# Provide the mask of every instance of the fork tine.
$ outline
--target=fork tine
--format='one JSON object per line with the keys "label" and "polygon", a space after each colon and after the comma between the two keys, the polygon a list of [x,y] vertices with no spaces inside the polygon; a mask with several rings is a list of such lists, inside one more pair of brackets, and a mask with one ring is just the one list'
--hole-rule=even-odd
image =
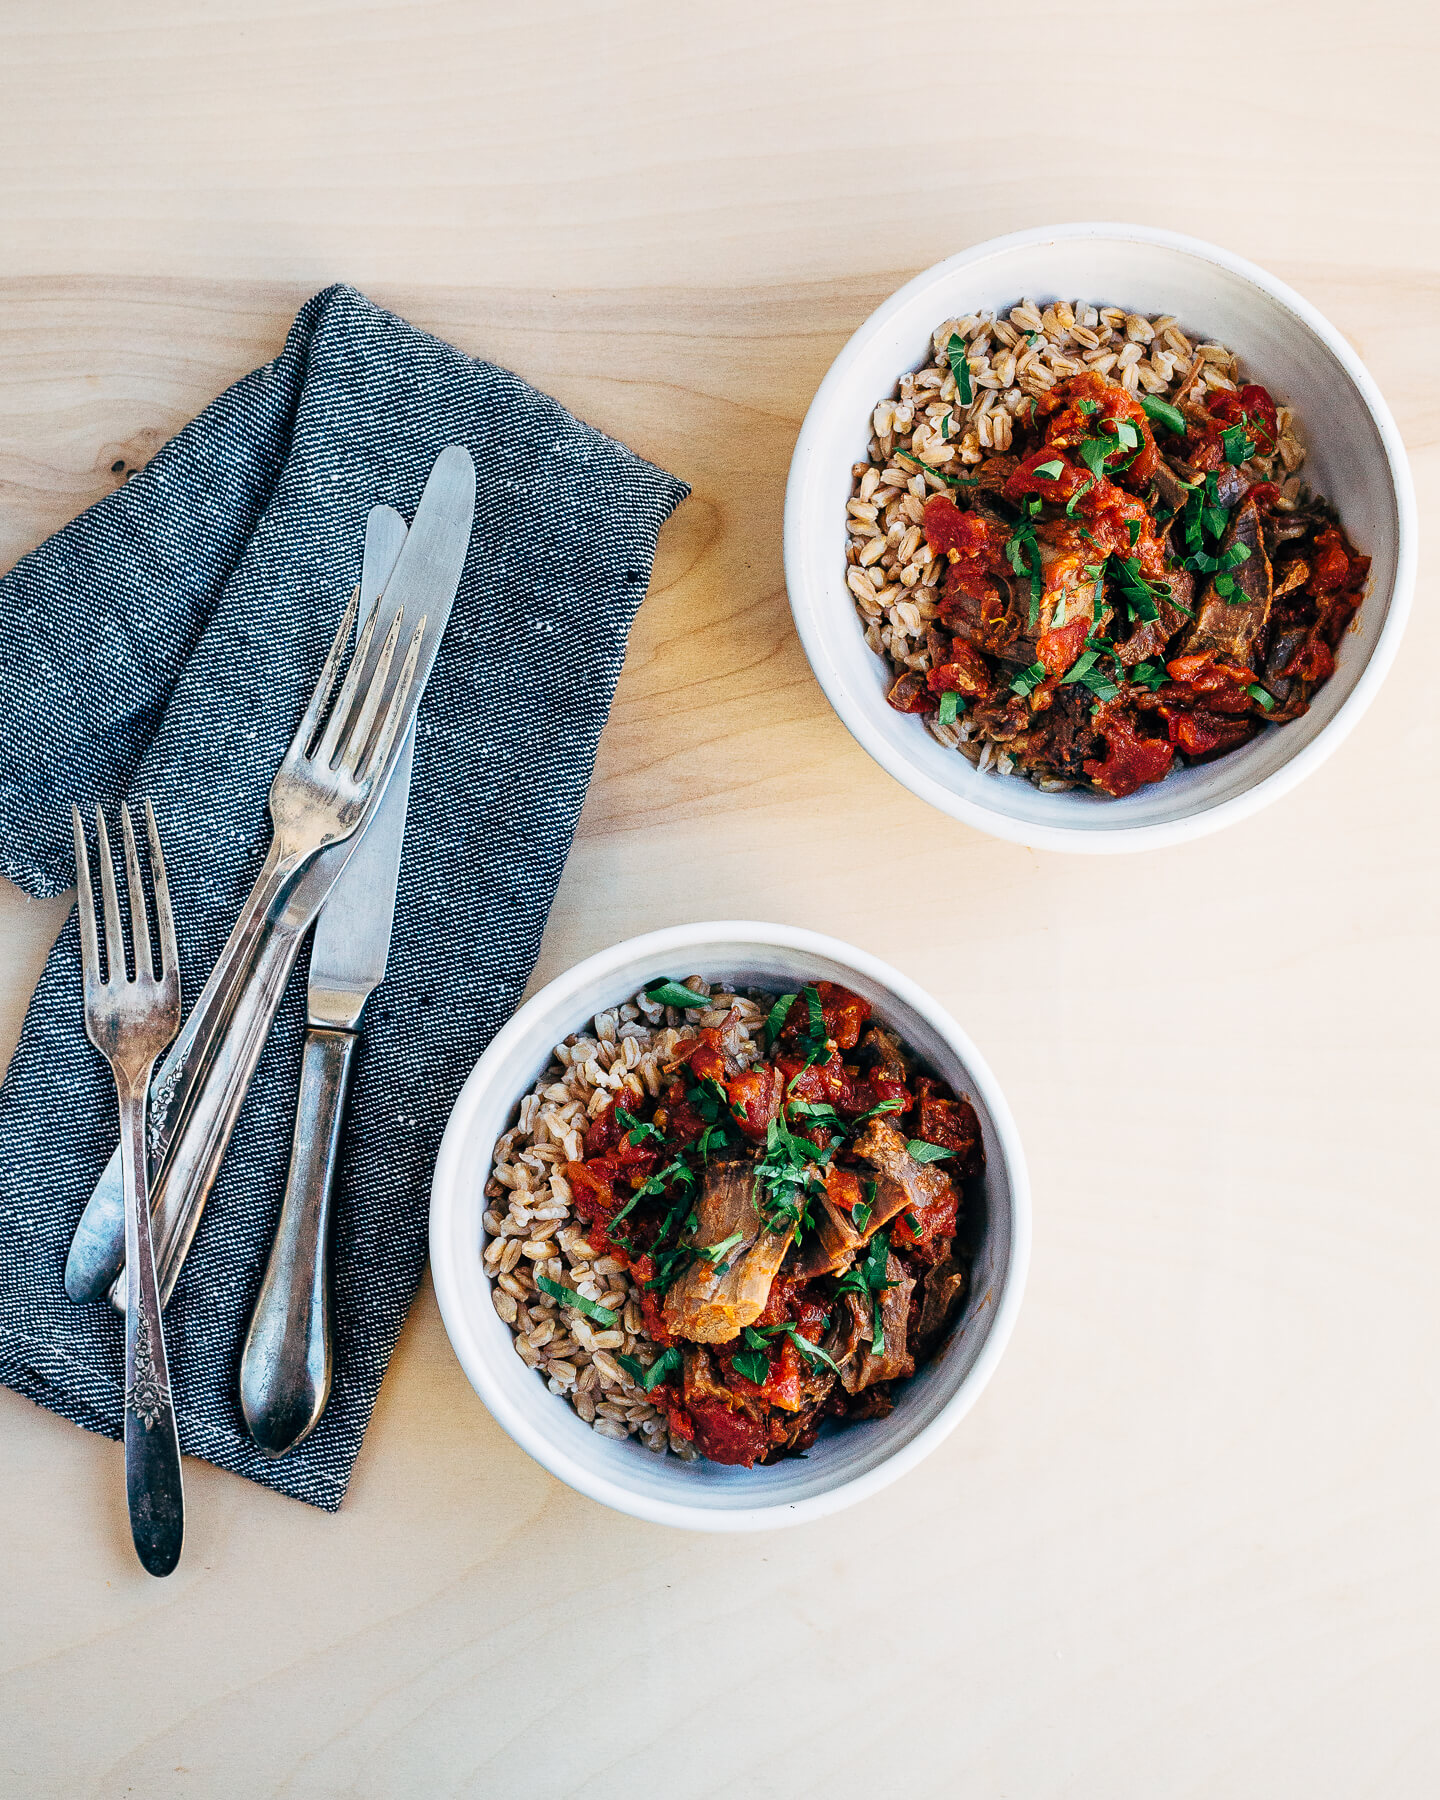
{"label": "fork tine", "polygon": [[373,636],[378,612],[378,608],[372,610],[360,633],[339,694],[316,752],[316,760],[328,767],[334,760],[345,727],[353,711]]}
{"label": "fork tine", "polygon": [[293,738],[289,753],[306,755],[318,731],[341,659],[348,644],[358,610],[360,591],[358,583],[353,590],[330,648],[308,705]]}
{"label": "fork tine", "polygon": [[154,978],[158,973],[154,967],[145,895],[132,819],[127,802],[122,804],[121,820],[132,934],[135,976],[137,980],[147,974]]}
{"label": "fork tine", "polygon": [[72,802],[72,817],[75,845],[77,901],[84,982],[87,990],[100,982],[100,957],[87,846],[82,818],[78,805]]}
{"label": "fork tine", "polygon": [[108,983],[124,983],[127,978],[124,937],[114,870],[103,809],[97,805],[97,831],[101,884],[105,926],[105,948]]}
{"label": "fork tine", "polygon": [[372,675],[366,687],[364,699],[358,718],[346,737],[341,765],[351,776],[355,776],[370,738],[372,727],[382,701],[403,618],[403,607],[397,610],[382,646]]}
{"label": "fork tine", "polygon": [[385,768],[398,732],[399,724],[414,677],[426,629],[427,617],[422,616],[412,636],[380,733],[360,777],[367,780],[379,774]]}
{"label": "fork tine", "polygon": [[161,963],[157,975],[164,979],[178,978],[179,962],[176,932],[163,854],[153,807],[147,797],[146,802],[148,845],[152,883],[155,896]]}

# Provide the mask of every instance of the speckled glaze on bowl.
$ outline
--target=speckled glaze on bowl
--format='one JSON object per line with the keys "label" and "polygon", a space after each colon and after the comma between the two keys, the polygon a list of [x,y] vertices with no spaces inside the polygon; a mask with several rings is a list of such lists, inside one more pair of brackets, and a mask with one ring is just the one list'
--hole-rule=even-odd
{"label": "speckled glaze on bowl", "polygon": [[[784,926],[728,922],[675,927],[623,942],[558,977],[521,1007],[480,1059],[457,1099],[439,1152],[432,1187],[429,1252],[440,1309],[453,1347],[475,1390],[504,1429],[549,1471],[580,1492],[635,1517],[684,1528],[714,1531],[764,1530],[827,1514],[876,1492],[919,1462],[953,1429],[987,1383],[1010,1335],[1023,1291],[1030,1243],[1029,1189],[1023,1155],[1012,1117],[992,1074],[960,1026],[915,983],[876,959],[837,940]],[[962,1311],[936,1356],[903,1389],[889,1418],[826,1428],[806,1457],[748,1470],[701,1462],[690,1464],[594,1433],[516,1354],[511,1331],[494,1311],[482,1258],[484,1191],[497,1137],[513,1122],[518,1102],[544,1068],[555,1044],[659,975],[691,976],[782,990],[827,977],[855,991],[958,1091],[970,1095],[981,1121],[986,1159],[986,1224]]]}
{"label": "speckled glaze on bowl", "polygon": [[[784,550],[787,585],[796,625],[814,672],[839,716],[863,747],[898,781],[938,809],[994,835],[1052,850],[1104,852],[1152,848],[1194,838],[1249,815],[1291,789],[1337,747],[1371,701],[1395,655],[1411,600],[1416,562],[1415,500],[1408,462],[1390,411],[1358,357],[1332,325],[1301,297],[1254,265],[1204,242],[1136,225],[1080,224],[1029,230],[980,244],[926,271],[887,300],[854,334],[825,377],[809,409],[793,457],[786,496]],[[931,332],[948,317],[1015,304],[1023,296],[1119,304],[1148,315],[1174,313],[1185,330],[1225,344],[1240,356],[1247,375],[1295,409],[1308,451],[1304,477],[1335,505],[1356,548],[1372,558],[1370,585],[1355,624],[1340,644],[1336,672],[1301,719],[1267,732],[1217,762],[1187,768],[1120,801],[1077,791],[1046,794],[1019,776],[979,775],[964,757],[938,744],[920,721],[888,707],[889,666],[867,647],[845,579],[845,508],[852,489],[851,466],[866,457],[873,406],[893,393],[900,376],[929,360]]]}

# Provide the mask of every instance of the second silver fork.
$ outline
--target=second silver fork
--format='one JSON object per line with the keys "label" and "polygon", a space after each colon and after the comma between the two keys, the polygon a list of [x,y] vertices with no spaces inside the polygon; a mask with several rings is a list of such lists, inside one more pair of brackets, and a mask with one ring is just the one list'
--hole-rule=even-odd
{"label": "second silver fork", "polygon": [[176,934],[156,821],[147,800],[146,818],[159,950],[158,967],[152,946],[136,841],[128,805],[122,808],[122,829],[131,925],[133,977],[127,977],[125,936],[104,813],[96,809],[106,971],[103,975],[85,835],[79,807],[72,808],[86,1032],[112,1068],[118,1099],[125,1208],[127,1304],[124,1407],[125,1466],[132,1539],[141,1562],[152,1575],[167,1576],[179,1561],[183,1539],[183,1489],[177,1428],[170,1385],[154,1259],[149,1200],[146,1118],[149,1085],[154,1062],[175,1037],[180,1024],[181,998]]}

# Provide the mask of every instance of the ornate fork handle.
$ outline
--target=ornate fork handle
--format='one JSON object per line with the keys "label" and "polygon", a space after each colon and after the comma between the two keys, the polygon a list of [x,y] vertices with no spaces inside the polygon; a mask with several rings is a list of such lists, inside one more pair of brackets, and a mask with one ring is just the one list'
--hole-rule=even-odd
{"label": "ornate fork handle", "polygon": [[184,1523],[183,1485],[175,1410],[170,1389],[148,1207],[145,1144],[146,1089],[144,1080],[120,1094],[120,1151],[126,1180],[133,1183],[137,1202],[125,1219],[127,1312],[124,1407],[126,1485],[132,1531],[142,1562],[153,1575],[169,1574],[180,1558]]}

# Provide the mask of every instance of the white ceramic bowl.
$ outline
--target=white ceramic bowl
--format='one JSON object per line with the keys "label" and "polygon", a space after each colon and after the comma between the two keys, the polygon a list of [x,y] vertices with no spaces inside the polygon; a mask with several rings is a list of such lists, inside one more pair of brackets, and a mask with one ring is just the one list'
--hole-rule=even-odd
{"label": "white ceramic bowl", "polygon": [[[952,1430],[989,1380],[1012,1328],[1024,1285],[1030,1238],[1029,1190],[1023,1155],[1008,1107],[984,1061],[956,1022],[912,981],[856,948],[807,931],[768,924],[712,923],[671,928],[620,943],[557,978],[520,1008],[482,1056],[457,1099],[438,1155],[432,1190],[429,1251],[440,1308],[454,1350],[477,1393],[503,1428],[549,1471],[582,1493],[639,1518],[692,1529],[733,1531],[771,1528],[826,1514],[873,1493],[912,1467]],[[482,1260],[484,1191],[496,1138],[513,1123],[518,1102],[550,1059],[552,1046],[659,975],[691,976],[784,990],[808,980],[831,978],[856,992],[957,1091],[970,1096],[982,1124],[986,1169],[986,1227],[961,1314],[935,1358],[906,1385],[888,1419],[827,1427],[806,1457],[748,1470],[663,1456],[594,1433],[515,1353],[511,1331],[494,1312]]]}
{"label": "white ceramic bowl", "polygon": [[[815,674],[845,725],[876,761],[911,791],[946,813],[1003,838],[1056,850],[1113,851],[1149,848],[1190,839],[1248,815],[1292,788],[1336,747],[1371,701],[1395,654],[1412,595],[1416,555],[1415,501],[1408,463],[1393,419],[1373,380],[1339,332],[1300,296],[1252,264],[1198,240],[1133,225],[1079,224],[1029,230],[983,243],[928,270],[887,300],[854,334],[820,385],[800,432],[788,481],[784,531],[785,576],[797,628]],[[889,667],[865,645],[845,579],[845,513],[855,462],[865,460],[874,405],[892,394],[901,375],[929,361],[932,330],[948,318],[986,308],[1006,308],[1023,297],[1114,302],[1147,314],[1172,313],[1185,329],[1237,351],[1248,375],[1297,411],[1308,452],[1304,475],[1336,506],[1351,541],[1372,559],[1370,584],[1355,626],[1340,645],[1335,673],[1302,719],[1262,734],[1217,762],[1185,769],[1120,801],[1079,791],[1045,794],[1019,776],[979,775],[964,757],[939,745],[919,719],[897,713],[886,704]]]}

